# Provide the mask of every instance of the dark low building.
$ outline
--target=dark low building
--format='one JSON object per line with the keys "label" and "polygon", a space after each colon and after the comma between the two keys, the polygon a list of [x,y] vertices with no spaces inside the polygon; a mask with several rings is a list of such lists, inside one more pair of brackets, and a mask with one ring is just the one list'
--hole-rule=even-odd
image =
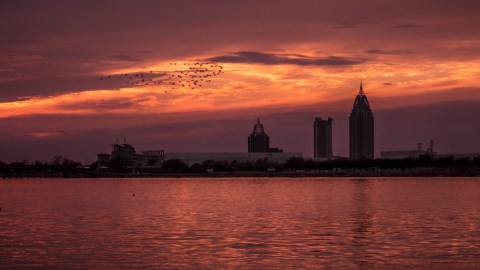
{"label": "dark low building", "polygon": [[116,143],[112,145],[112,150],[111,154],[103,153],[97,155],[99,165],[104,166],[112,166],[116,167],[121,166],[159,166],[164,159],[165,154],[164,150],[148,150],[137,153],[135,149],[132,145],[126,143],[122,144]]}
{"label": "dark low building", "polygon": [[128,144],[124,143],[126,144],[113,144],[112,146],[111,163],[118,165],[128,166],[130,165],[134,165],[138,159],[139,159],[134,147],[132,145]]}
{"label": "dark low building", "polygon": [[101,153],[97,154],[97,160],[99,165],[104,166],[108,165],[110,163],[111,159],[111,154],[105,153]]}
{"label": "dark low building", "polygon": [[145,151],[141,151],[141,156],[145,162],[146,165],[151,166],[155,165],[159,165],[163,162],[165,155],[165,151],[163,150],[149,150]]}

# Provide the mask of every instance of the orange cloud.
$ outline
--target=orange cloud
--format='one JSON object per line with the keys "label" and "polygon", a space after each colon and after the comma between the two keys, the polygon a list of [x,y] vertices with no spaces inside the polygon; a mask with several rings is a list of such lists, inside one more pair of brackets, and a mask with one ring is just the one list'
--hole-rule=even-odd
{"label": "orange cloud", "polygon": [[[124,87],[118,90],[96,90],[64,94],[51,97],[35,98],[19,101],[0,103],[0,117],[9,117],[21,115],[50,114],[94,114],[99,112],[112,113],[138,114],[205,111],[217,111],[258,107],[292,107],[351,98],[356,92],[360,79],[364,79],[364,86],[369,96],[385,98],[423,93],[430,91],[437,91],[455,87],[469,87],[479,85],[480,61],[475,59],[470,61],[435,61],[428,59],[415,59],[410,63],[406,61],[398,62],[393,61],[400,56],[392,53],[382,56],[382,61],[369,61],[360,65],[351,65],[340,68],[336,66],[298,65],[294,63],[275,64],[249,63],[222,63],[225,73],[199,89],[178,88],[173,90],[165,85]],[[141,63],[143,67],[105,71],[105,73],[118,74],[136,72],[140,70],[165,70],[169,68],[167,62],[149,63]],[[310,48],[310,53],[302,51],[302,55],[316,56],[314,48]],[[283,54],[294,53],[289,51]],[[207,58],[199,56],[195,58]]]}

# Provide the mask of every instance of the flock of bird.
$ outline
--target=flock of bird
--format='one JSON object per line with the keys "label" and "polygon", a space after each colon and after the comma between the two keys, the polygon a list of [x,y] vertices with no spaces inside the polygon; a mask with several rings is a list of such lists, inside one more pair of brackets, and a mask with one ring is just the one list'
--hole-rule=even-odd
{"label": "flock of bird", "polygon": [[110,80],[114,79],[121,80],[124,84],[134,86],[150,86],[161,85],[170,87],[172,89],[197,89],[211,82],[213,78],[224,73],[223,67],[215,63],[203,62],[184,62],[180,63],[174,62],[170,64],[170,70],[161,72],[153,71],[146,72],[109,75],[101,76],[99,80]]}

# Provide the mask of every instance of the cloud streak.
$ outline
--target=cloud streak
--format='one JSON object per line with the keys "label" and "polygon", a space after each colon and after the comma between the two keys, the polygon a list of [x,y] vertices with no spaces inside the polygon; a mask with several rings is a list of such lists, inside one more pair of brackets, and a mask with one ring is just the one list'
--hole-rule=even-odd
{"label": "cloud streak", "polygon": [[247,51],[243,51],[241,52],[237,52],[232,54],[213,57],[206,59],[208,61],[228,63],[245,63],[254,64],[277,65],[285,65],[312,66],[348,66],[361,64],[367,61],[365,58],[332,56],[321,58],[295,54],[296,55],[286,54],[281,54]]}
{"label": "cloud streak", "polygon": [[393,55],[405,55],[414,54],[414,52],[406,50],[389,50],[373,49],[369,49],[371,50],[366,50],[365,53],[372,54],[376,54]]}
{"label": "cloud streak", "polygon": [[123,82],[118,80],[100,80],[98,76],[92,76],[74,76],[52,77],[6,81],[0,82],[0,89],[2,90],[0,98],[0,102],[5,102],[26,99],[33,97],[45,97],[80,91],[84,91],[98,89],[110,89],[112,90],[120,88],[123,84]]}
{"label": "cloud streak", "polygon": [[84,110],[92,111],[101,112],[117,110],[121,110],[130,109],[134,108],[139,107],[141,102],[144,102],[150,100],[147,98],[138,99],[132,98],[114,98],[109,100],[97,100],[85,102],[66,104],[59,106],[59,108],[67,110],[76,111],[86,111]]}

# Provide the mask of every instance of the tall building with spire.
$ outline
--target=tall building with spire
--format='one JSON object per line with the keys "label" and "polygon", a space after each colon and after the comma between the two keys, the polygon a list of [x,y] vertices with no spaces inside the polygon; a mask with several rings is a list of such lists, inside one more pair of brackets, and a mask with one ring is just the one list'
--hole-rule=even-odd
{"label": "tall building with spire", "polygon": [[263,125],[260,122],[259,117],[256,124],[254,125],[253,132],[248,138],[248,152],[268,152],[269,146],[269,136],[265,133]]}
{"label": "tall building with spire", "polygon": [[270,148],[270,140],[269,136],[265,133],[263,125],[260,122],[259,117],[256,124],[254,125],[253,132],[248,138],[248,152],[283,152],[283,150],[278,148]]}
{"label": "tall building with spire", "polygon": [[374,158],[374,118],[367,98],[364,92],[362,82],[361,84],[359,93],[355,99],[352,111],[349,118],[349,153],[350,159],[370,159]]}
{"label": "tall building with spire", "polygon": [[332,145],[332,123],[333,119],[329,117],[328,120],[324,120],[321,118],[315,118],[314,125],[314,158],[328,158],[326,159],[332,158],[333,154]]}

